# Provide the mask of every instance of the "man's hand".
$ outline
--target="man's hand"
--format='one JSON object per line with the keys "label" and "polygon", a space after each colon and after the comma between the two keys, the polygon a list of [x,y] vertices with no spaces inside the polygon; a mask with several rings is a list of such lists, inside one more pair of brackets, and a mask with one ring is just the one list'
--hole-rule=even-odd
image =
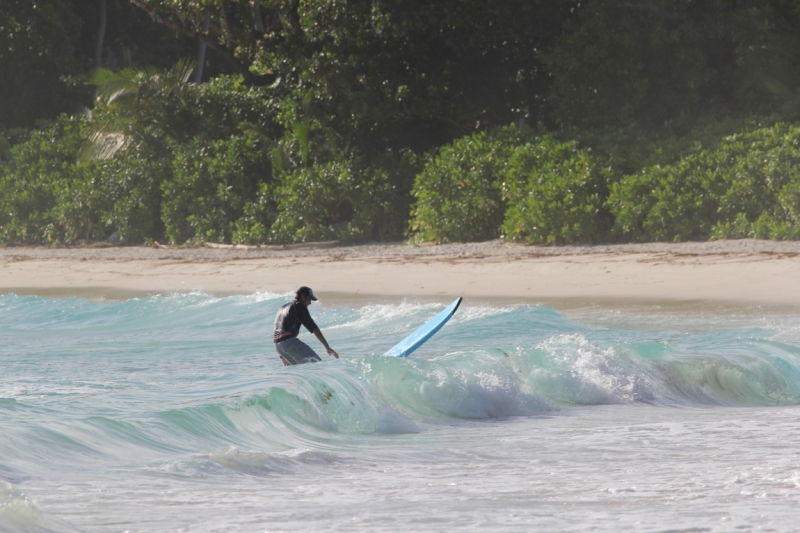
{"label": "man's hand", "polygon": [[316,336],[318,340],[322,343],[326,350],[328,354],[333,356],[338,359],[338,355],[328,344],[325,338],[319,328],[316,328],[312,333]]}

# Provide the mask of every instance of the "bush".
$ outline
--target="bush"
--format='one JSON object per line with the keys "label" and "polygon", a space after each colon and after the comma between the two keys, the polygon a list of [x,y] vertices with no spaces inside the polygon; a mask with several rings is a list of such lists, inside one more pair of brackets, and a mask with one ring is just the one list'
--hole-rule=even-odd
{"label": "bush", "polygon": [[132,243],[162,239],[165,233],[164,225],[161,219],[162,199],[162,186],[171,179],[172,173],[170,154],[159,154],[143,147],[135,153],[125,153],[112,160],[101,162],[97,184],[105,196],[107,204],[102,216],[105,223],[117,232],[125,242]]}
{"label": "bush", "polygon": [[0,237],[3,242],[17,242],[31,244],[43,244],[75,240],[81,234],[91,208],[84,197],[76,198],[76,209],[53,212],[58,200],[68,199],[73,184],[81,180],[75,164],[83,139],[80,133],[83,120],[62,115],[53,125],[42,130],[33,132],[28,140],[11,148],[8,163],[0,169]]}
{"label": "bush", "polygon": [[607,174],[601,171],[591,151],[579,148],[577,142],[560,143],[549,136],[544,136],[532,143],[525,144],[517,148],[503,173],[502,194],[508,205],[502,228],[506,238],[512,240],[522,240],[532,243],[568,243],[596,241],[605,237],[612,224],[611,216],[604,204],[608,195]]}
{"label": "bush", "polygon": [[155,154],[145,146],[118,155],[115,159],[80,163],[79,156],[86,140],[82,132],[85,122],[83,118],[62,116],[55,124],[46,129],[32,132],[29,140],[10,149],[10,161],[0,173],[0,241],[34,244],[63,244],[104,239],[117,230],[126,242],[136,242],[163,236],[163,226],[160,220],[161,198],[160,185],[170,176],[169,153]]}
{"label": "bush", "polygon": [[794,235],[798,210],[796,191],[800,185],[800,127],[778,124],[774,126],[725,137],[714,149],[702,150],[698,145],[695,151],[674,164],[648,167],[638,173],[626,177],[612,187],[609,204],[616,217],[616,229],[625,238],[637,241],[652,241],[742,237],[788,238]]}
{"label": "bush", "polygon": [[188,85],[187,97],[173,103],[175,109],[168,109],[171,113],[171,119],[175,121],[173,130],[185,134],[189,133],[189,138],[185,138],[180,135],[174,135],[178,139],[187,142],[194,136],[203,136],[207,138],[222,139],[238,133],[241,124],[245,123],[258,127],[262,134],[271,137],[277,137],[281,132],[281,128],[273,121],[278,110],[276,105],[270,98],[270,90],[265,87],[249,87],[245,85],[241,76],[224,75],[209,80],[199,85]]}
{"label": "bush", "polygon": [[416,178],[411,194],[417,199],[412,209],[410,227],[413,234],[422,241],[448,242],[485,240],[499,237],[506,205],[502,197],[498,178],[517,144],[521,144],[528,135],[511,125],[490,133],[482,132],[459,139],[440,149],[438,155],[427,163],[421,173]]}
{"label": "bush", "polygon": [[[280,129],[272,120],[275,110],[266,88],[247,88],[239,76],[221,76],[201,85],[187,84],[182,76],[187,64],[180,63],[171,70],[162,72],[151,69],[127,69],[117,72],[100,71],[92,82],[98,85],[98,103],[87,133],[112,138],[123,136],[128,144],[120,151],[97,152],[113,159],[102,162],[101,180],[97,184],[114,203],[104,214],[128,242],[166,237],[172,242],[184,242],[190,239],[251,242],[263,240],[274,216],[273,203],[264,200],[268,195],[260,185],[270,180],[269,160],[261,146]],[[243,129],[253,138],[249,141],[241,134]],[[118,92],[122,86],[128,92]]]}
{"label": "bush", "polygon": [[364,169],[356,161],[338,160],[299,168],[281,175],[277,187],[278,216],[270,232],[270,239],[277,242],[305,242],[335,239],[352,242],[366,240],[380,236],[380,232],[394,216],[393,208],[396,204],[396,192],[390,183],[387,174],[379,169]]}
{"label": "bush", "polygon": [[197,138],[187,145],[177,149],[172,165],[173,177],[162,185],[164,198],[162,215],[167,235],[172,243],[182,243],[191,239],[218,242],[230,242],[234,239],[247,242],[258,241],[265,235],[274,218],[274,209],[268,197],[271,168],[267,151],[257,141],[241,136],[235,136],[227,139],[210,141],[202,138]]}

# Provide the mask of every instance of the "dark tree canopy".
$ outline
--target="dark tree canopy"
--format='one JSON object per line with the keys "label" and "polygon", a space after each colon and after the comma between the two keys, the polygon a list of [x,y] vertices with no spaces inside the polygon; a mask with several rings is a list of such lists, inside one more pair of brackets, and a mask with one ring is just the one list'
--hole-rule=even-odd
{"label": "dark tree canopy", "polygon": [[69,0],[47,0],[35,3],[23,0],[2,0],[0,7],[0,127],[32,126],[37,119],[50,118],[70,107],[69,93],[59,77],[76,72],[79,63],[76,52],[81,22],[75,13]]}
{"label": "dark tree canopy", "polygon": [[581,9],[580,16],[566,26],[565,30],[546,55],[545,62],[554,80],[550,101],[555,118],[563,125],[591,128],[634,123],[657,128],[671,121],[691,122],[699,118],[773,112],[785,106],[800,85],[800,9],[796,3],[786,1],[758,0],[735,2],[724,0],[674,0],[658,2],[607,0],[594,0]]}
{"label": "dark tree canopy", "polygon": [[[129,240],[168,239],[174,242],[292,242],[333,238],[356,240],[400,238],[410,235],[439,241],[498,237],[543,242],[756,235],[782,239],[800,237],[800,169],[787,159],[797,148],[796,124],[800,119],[800,4],[795,0],[153,0],[0,0],[0,241],[73,242],[118,233]],[[744,182],[761,191],[753,204],[742,191]],[[713,193],[696,191],[697,184],[713,185]],[[693,176],[693,168],[705,169],[709,176]]]}

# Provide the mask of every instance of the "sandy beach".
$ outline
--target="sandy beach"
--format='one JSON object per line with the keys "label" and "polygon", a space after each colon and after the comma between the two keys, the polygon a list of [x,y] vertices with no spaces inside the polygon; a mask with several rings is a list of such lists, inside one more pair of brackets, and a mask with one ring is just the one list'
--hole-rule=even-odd
{"label": "sandy beach", "polygon": [[800,243],[745,240],[692,243],[663,243],[552,247],[523,246],[496,241],[420,247],[402,243],[300,248],[205,248],[97,247],[70,248],[10,247],[0,249],[0,293],[35,294],[46,296],[76,295],[100,298],[122,298],[138,294],[154,294],[198,290],[213,294],[253,293],[258,291],[287,292],[302,284],[311,285],[317,292],[342,298],[353,297],[446,299],[457,295],[508,302],[665,302],[717,302],[792,306],[800,304]]}

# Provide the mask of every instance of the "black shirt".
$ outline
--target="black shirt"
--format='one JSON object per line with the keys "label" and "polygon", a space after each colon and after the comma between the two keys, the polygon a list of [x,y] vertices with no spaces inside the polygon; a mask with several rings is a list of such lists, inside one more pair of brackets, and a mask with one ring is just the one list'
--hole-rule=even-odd
{"label": "black shirt", "polygon": [[274,330],[274,341],[286,333],[290,333],[293,335],[284,337],[289,338],[297,336],[301,325],[305,326],[309,332],[313,332],[317,327],[305,305],[299,301],[295,300],[282,306],[279,310],[276,316]]}

